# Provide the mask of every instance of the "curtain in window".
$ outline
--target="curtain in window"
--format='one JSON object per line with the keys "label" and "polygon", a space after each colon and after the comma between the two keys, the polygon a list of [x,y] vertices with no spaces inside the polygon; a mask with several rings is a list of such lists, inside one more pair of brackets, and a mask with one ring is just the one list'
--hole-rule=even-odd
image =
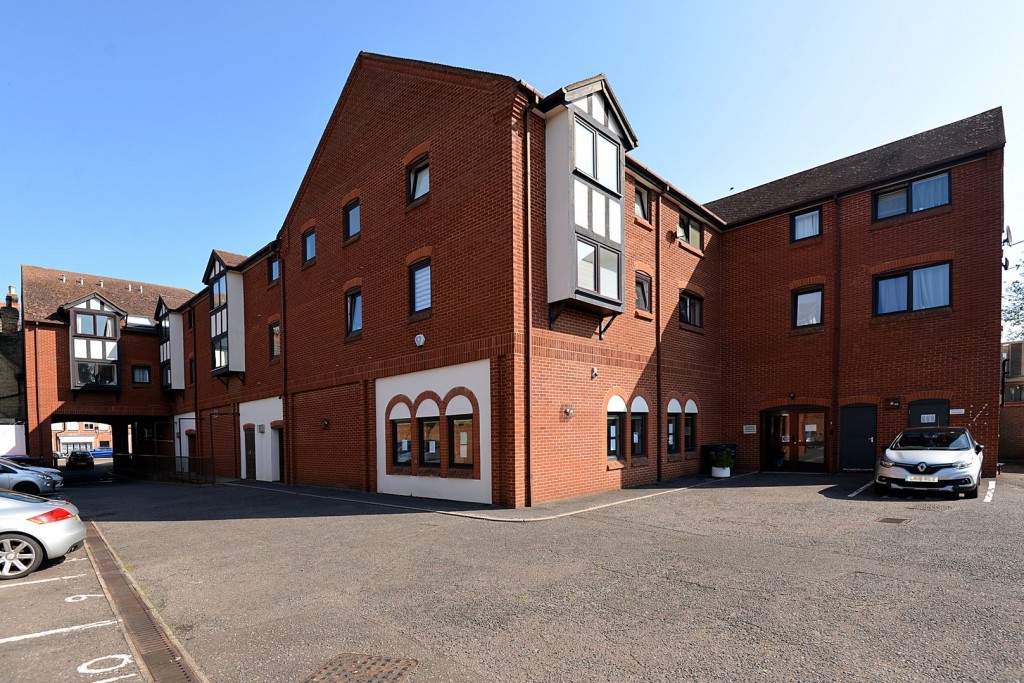
{"label": "curtain in window", "polygon": [[818,211],[811,212],[796,216],[794,220],[794,239],[798,240],[818,235],[820,231],[819,220],[820,215]]}
{"label": "curtain in window", "polygon": [[918,269],[913,272],[913,309],[918,310],[949,305],[949,263],[936,266]]}
{"label": "curtain in window", "polygon": [[822,293],[819,291],[797,295],[796,326],[817,325],[822,322],[821,311]]}
{"label": "curtain in window", "polygon": [[881,219],[887,217],[901,214],[906,212],[907,208],[906,189],[899,189],[901,190],[880,195],[877,198],[877,218]]}
{"label": "curtain in window", "polygon": [[944,174],[939,176],[917,181],[912,184],[913,211],[918,211],[949,203],[948,192],[948,175]]}
{"label": "curtain in window", "polygon": [[879,280],[877,284],[877,313],[881,314],[907,310],[907,276],[902,276]]}

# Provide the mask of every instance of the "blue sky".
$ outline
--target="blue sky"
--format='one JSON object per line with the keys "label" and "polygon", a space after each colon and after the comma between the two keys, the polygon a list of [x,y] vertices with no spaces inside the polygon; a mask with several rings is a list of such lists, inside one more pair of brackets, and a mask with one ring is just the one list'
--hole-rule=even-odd
{"label": "blue sky", "polygon": [[[1024,241],[1021,142],[1024,131],[1024,3],[1007,1],[694,3],[681,2],[353,3],[317,1],[268,2],[5,2],[0,15],[0,228],[7,248],[0,251],[0,285],[20,284],[20,263],[198,289],[211,248],[249,254],[275,237],[357,54],[364,50],[509,74],[545,92],[600,72],[606,73],[641,142],[634,156],[700,201],[707,201],[940,125],[1002,105],[1007,132],[1005,220]],[[1024,254],[1024,245],[1006,253],[1014,263]]]}

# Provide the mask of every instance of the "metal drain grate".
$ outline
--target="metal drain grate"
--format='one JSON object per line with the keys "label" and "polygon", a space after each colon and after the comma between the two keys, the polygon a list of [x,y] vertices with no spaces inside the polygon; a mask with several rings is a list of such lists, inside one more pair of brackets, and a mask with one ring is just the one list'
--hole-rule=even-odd
{"label": "metal drain grate", "polygon": [[190,663],[187,657],[170,634],[166,633],[148,606],[122,572],[119,563],[93,522],[87,522],[87,550],[93,561],[94,567],[110,599],[112,605],[131,644],[137,653],[137,664],[147,670],[155,683],[203,683],[207,680]]}
{"label": "metal drain grate", "polygon": [[401,683],[409,678],[417,665],[417,660],[374,656],[354,653],[344,653],[327,662],[322,668],[307,678],[301,683]]}
{"label": "metal drain grate", "polygon": [[876,521],[881,523],[894,524],[907,524],[911,520],[904,518],[882,518]]}

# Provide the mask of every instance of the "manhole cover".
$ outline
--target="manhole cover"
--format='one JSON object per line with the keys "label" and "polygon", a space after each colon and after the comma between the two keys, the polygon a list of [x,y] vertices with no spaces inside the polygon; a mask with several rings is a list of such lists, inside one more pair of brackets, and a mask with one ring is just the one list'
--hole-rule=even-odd
{"label": "manhole cover", "polygon": [[418,663],[416,660],[374,656],[364,654],[346,653],[331,659],[319,670],[306,679],[301,683],[401,683],[409,678]]}
{"label": "manhole cover", "polygon": [[890,524],[905,524],[909,522],[909,519],[901,518],[880,518],[878,522]]}

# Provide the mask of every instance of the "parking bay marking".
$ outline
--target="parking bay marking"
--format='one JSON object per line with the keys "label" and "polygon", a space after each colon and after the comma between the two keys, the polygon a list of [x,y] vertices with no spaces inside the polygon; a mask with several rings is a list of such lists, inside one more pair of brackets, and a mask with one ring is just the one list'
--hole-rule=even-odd
{"label": "parking bay marking", "polygon": [[848,495],[849,499],[855,497],[866,489],[874,483],[873,479],[865,484],[855,491]]}
{"label": "parking bay marking", "polygon": [[119,621],[115,619],[96,622],[35,633],[9,637],[0,639],[0,644],[3,644],[25,640],[63,634],[88,629],[105,626],[116,625]]}
{"label": "parking bay marking", "polygon": [[9,588],[13,588],[21,586],[51,582],[58,581],[64,581],[79,578],[87,575],[85,574],[79,574],[63,577],[59,577],[14,583],[10,584],[0,585],[0,589]]}
{"label": "parking bay marking", "polygon": [[988,503],[992,501],[996,484],[996,481],[990,481],[988,485],[988,490],[986,494],[983,502]]}

